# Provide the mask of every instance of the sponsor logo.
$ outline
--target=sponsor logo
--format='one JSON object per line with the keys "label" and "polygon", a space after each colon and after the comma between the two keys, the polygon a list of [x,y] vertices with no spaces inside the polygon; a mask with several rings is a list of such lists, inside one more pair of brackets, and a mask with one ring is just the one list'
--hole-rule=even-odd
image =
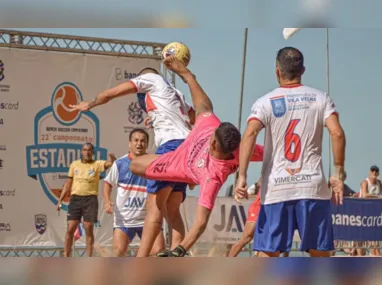
{"label": "sponsor logo", "polygon": [[41,235],[46,231],[47,223],[47,216],[44,214],[36,214],[35,217],[35,227],[38,233]]}
{"label": "sponsor logo", "polygon": [[138,76],[138,73],[133,72],[125,70],[124,71],[120,68],[115,68],[115,76],[116,80],[123,80],[123,79],[127,80],[132,79]]}
{"label": "sponsor logo", "polygon": [[19,106],[19,101],[15,102],[0,102],[0,109],[13,111],[18,110]]}
{"label": "sponsor logo", "polygon": [[144,119],[143,118],[143,111],[141,107],[140,106],[139,102],[132,102],[129,106],[128,110],[129,118],[128,116],[129,121],[133,124],[138,125],[142,123]]}
{"label": "sponsor logo", "polygon": [[161,162],[163,163],[159,163],[155,164],[153,171],[153,173],[157,173],[161,174],[162,173],[166,173],[167,171],[167,169],[170,164],[170,162]]}
{"label": "sponsor logo", "polygon": [[126,204],[123,206],[126,208],[136,208],[140,209],[145,208],[146,202],[146,198],[144,197],[129,197]]}
{"label": "sponsor logo", "polygon": [[303,183],[312,181],[312,176],[314,175],[293,175],[295,176],[282,177],[274,178],[274,181],[275,185],[281,185],[290,184]]}
{"label": "sponsor logo", "polygon": [[4,84],[3,85],[3,81],[5,80],[5,65],[3,61],[1,59],[0,61],[0,92],[9,92],[10,88],[10,85]]}
{"label": "sponsor logo", "polygon": [[57,174],[57,173],[52,175],[53,180],[57,180],[62,179],[60,180],[65,180],[69,177],[66,175],[58,173],[58,174]]}
{"label": "sponsor logo", "polygon": [[134,101],[132,102],[131,102],[127,110],[128,112],[128,121],[134,126],[128,125],[130,126],[124,126],[124,133],[130,133],[131,130],[139,125],[143,123],[144,119],[144,109],[142,109],[141,105],[138,101]]}
{"label": "sponsor logo", "polygon": [[332,214],[332,221],[333,225],[342,226],[364,227],[381,227],[382,225],[382,212],[380,216],[366,216],[356,215],[336,214]]}
{"label": "sponsor logo", "polygon": [[243,205],[232,205],[229,210],[229,211],[226,210],[226,206],[224,203],[222,206],[221,204],[220,212],[221,220],[220,224],[216,224],[213,226],[214,230],[218,231],[219,232],[243,232],[244,226],[246,222],[246,213],[245,209]]}
{"label": "sponsor logo", "polygon": [[294,175],[298,174],[301,170],[301,168],[299,168],[293,169],[289,168],[284,169],[291,175],[293,176]]}
{"label": "sponsor logo", "polygon": [[0,145],[0,151],[6,151],[7,148],[6,145]]}
{"label": "sponsor logo", "polygon": [[205,163],[205,160],[203,159],[199,160],[197,163],[197,167],[200,168],[204,167]]}
{"label": "sponsor logo", "polygon": [[[34,144],[26,147],[26,159],[28,176],[38,179],[45,194],[52,203],[56,205],[65,183],[62,178],[66,175],[72,162],[81,158],[81,149],[83,143],[89,142],[94,145],[94,159],[107,160],[107,149],[100,147],[100,126],[98,117],[92,112],[80,113],[82,112],[70,110],[69,105],[76,104],[82,101],[82,95],[80,90],[75,84],[68,82],[63,82],[56,87],[51,97],[51,104],[37,113],[34,122]],[[69,196],[63,202],[62,209],[67,211]],[[104,178],[104,173],[102,173],[100,178]]]}
{"label": "sponsor logo", "polygon": [[187,166],[190,167],[194,161],[194,160],[198,155],[199,153],[209,140],[210,139],[209,137],[198,140],[195,144],[194,144],[189,156],[187,163]]}
{"label": "sponsor logo", "polygon": [[12,190],[0,190],[0,197],[15,196],[16,190],[14,189]]}
{"label": "sponsor logo", "polygon": [[7,232],[11,231],[11,227],[10,223],[0,223],[0,231],[9,231]]}
{"label": "sponsor logo", "polygon": [[285,97],[283,96],[278,96],[276,97],[270,98],[272,109],[273,115],[277,118],[279,118],[283,116],[286,112],[286,104]]}

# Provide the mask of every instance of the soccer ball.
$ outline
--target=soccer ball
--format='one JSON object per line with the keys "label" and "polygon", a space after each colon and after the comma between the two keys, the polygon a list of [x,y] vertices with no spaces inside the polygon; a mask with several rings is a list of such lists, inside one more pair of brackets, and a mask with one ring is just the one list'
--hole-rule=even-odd
{"label": "soccer ball", "polygon": [[175,56],[186,66],[189,64],[191,57],[190,51],[188,47],[184,44],[179,42],[174,42],[167,44],[162,51],[162,58],[164,59],[169,56]]}

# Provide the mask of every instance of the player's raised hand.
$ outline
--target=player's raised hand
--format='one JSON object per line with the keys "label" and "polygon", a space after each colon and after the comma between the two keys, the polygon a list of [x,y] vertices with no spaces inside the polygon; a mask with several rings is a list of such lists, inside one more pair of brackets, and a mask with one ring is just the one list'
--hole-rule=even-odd
{"label": "player's raised hand", "polygon": [[235,200],[240,203],[239,199],[248,199],[248,197],[246,177],[240,176],[239,175],[235,188]]}
{"label": "player's raised hand", "polygon": [[109,153],[109,161],[113,163],[116,159],[116,157],[113,153]]}
{"label": "player's raised hand", "polygon": [[169,69],[180,75],[182,75],[190,71],[187,68],[177,57],[173,56],[168,56],[164,61],[165,66]]}
{"label": "player's raised hand", "polygon": [[89,102],[83,101],[78,104],[76,105],[69,105],[69,107],[73,110],[78,110],[82,112],[85,112],[90,110],[90,106],[91,107]]}
{"label": "player's raised hand", "polygon": [[343,203],[343,202],[344,182],[338,178],[334,176],[333,175],[330,179],[330,186],[331,186],[333,191],[332,200],[335,205],[342,205]]}

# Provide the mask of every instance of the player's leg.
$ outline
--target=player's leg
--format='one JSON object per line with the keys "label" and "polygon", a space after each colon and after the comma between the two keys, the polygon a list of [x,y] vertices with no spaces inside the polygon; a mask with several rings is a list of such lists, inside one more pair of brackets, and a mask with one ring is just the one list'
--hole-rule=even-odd
{"label": "player's leg", "polygon": [[86,245],[87,257],[91,257],[93,253],[94,237],[94,223],[96,223],[98,219],[98,197],[94,195],[89,196],[83,197],[83,226],[85,230],[86,238]]}
{"label": "player's leg", "polygon": [[258,252],[257,257],[279,257],[281,252],[290,252],[293,242],[294,232],[296,228],[295,207],[295,201],[284,202],[261,206],[259,216],[256,225],[253,249],[254,251]]}
{"label": "player's leg", "polygon": [[171,193],[167,202],[167,221],[171,230],[171,249],[173,249],[182,242],[185,236],[185,228],[183,220],[181,215],[180,210],[181,203],[185,200],[186,194],[186,189],[187,185],[182,183],[176,183],[172,192]]}
{"label": "player's leg", "polygon": [[113,233],[113,252],[114,256],[119,257],[123,257],[126,255],[127,249],[131,241],[134,237],[134,232],[125,227],[115,227]]}
{"label": "player's leg", "polygon": [[147,168],[161,155],[153,154],[148,154],[146,155],[141,156],[134,158],[131,162],[130,167],[130,171],[134,174],[143,177],[145,177],[145,175]]}
{"label": "player's leg", "polygon": [[162,228],[156,239],[152,248],[150,255],[154,256],[160,252],[164,250],[165,250],[166,246],[165,240],[163,232],[163,230]]}
{"label": "player's leg", "polygon": [[298,230],[301,238],[301,245],[300,250],[308,252],[311,257],[331,257],[331,251],[334,250],[334,246],[331,211],[331,200],[309,200],[305,199],[303,200],[298,200],[296,207],[296,214]]}
{"label": "player's leg", "polygon": [[73,244],[74,234],[81,220],[82,215],[81,212],[81,207],[80,200],[78,196],[72,195],[68,206],[67,223],[67,229],[65,237],[64,256],[65,257],[70,257],[72,253],[72,248]]}
{"label": "player's leg", "polygon": [[159,233],[161,232],[164,215],[166,208],[167,200],[172,190],[172,187],[168,187],[163,189],[156,193],[149,193],[149,186],[147,189],[148,193],[147,204],[147,214],[145,218],[144,226],[139,251],[138,249],[137,257],[145,257],[149,256],[155,241]]}
{"label": "player's leg", "polygon": [[245,225],[243,234],[240,239],[237,243],[233,245],[228,255],[228,257],[235,257],[240,253],[244,246],[251,242],[254,236],[255,226],[256,228],[256,222],[249,222],[247,221]]}

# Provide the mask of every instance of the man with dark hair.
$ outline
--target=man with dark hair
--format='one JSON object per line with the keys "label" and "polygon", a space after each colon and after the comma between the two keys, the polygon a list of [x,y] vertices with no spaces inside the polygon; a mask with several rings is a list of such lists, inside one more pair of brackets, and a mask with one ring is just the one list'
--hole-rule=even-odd
{"label": "man with dark hair", "polygon": [[291,47],[287,47],[280,50],[277,54],[276,61],[279,68],[280,75],[286,80],[292,81],[297,80],[302,76],[305,70],[304,63],[304,58],[302,53],[297,49]]}
{"label": "man with dark hair", "polygon": [[344,187],[345,135],[338,118],[334,102],[326,93],[310,87],[301,85],[302,76],[305,70],[304,63],[304,58],[301,52],[295,48],[285,47],[278,52],[276,60],[276,71],[279,87],[257,100],[252,107],[240,148],[240,154],[239,175],[235,191],[239,198],[247,198],[247,171],[250,158],[256,143],[257,136],[264,127],[266,129],[265,140],[264,161],[262,167],[262,174],[261,207],[257,223],[253,249],[258,252],[260,257],[278,257],[281,253],[291,251],[294,233],[297,229],[301,238],[301,245],[300,250],[309,252],[311,257],[329,257],[332,250],[334,250],[330,199],[332,195],[325,178],[322,162],[322,141],[324,126],[328,128],[333,144],[334,174],[330,179],[330,183],[333,190],[333,200],[337,203],[342,204]]}
{"label": "man with dark hair", "polygon": [[94,146],[90,143],[83,144],[81,154],[83,159],[74,161],[71,163],[68,174],[68,179],[61,193],[57,206],[57,210],[61,211],[61,204],[64,198],[70,193],[70,199],[67,216],[67,230],[65,238],[65,242],[64,257],[70,257],[71,255],[74,234],[82,219],[86,237],[87,254],[90,258],[93,252],[94,236],[93,230],[94,224],[98,219],[98,200],[99,182],[101,173],[110,168],[116,158],[113,154],[109,154],[109,161],[93,160],[94,150]]}
{"label": "man with dark hair", "polygon": [[[155,138],[155,143],[157,147],[156,154],[163,154],[176,150],[190,133],[194,120],[195,113],[193,109],[186,101],[184,95],[155,70],[151,68],[144,68],[139,76],[101,93],[91,102],[82,102],[78,105],[70,106],[71,108],[82,111],[87,111],[96,106],[104,104],[111,100],[121,96],[137,93],[139,103],[143,109],[147,112],[151,120]],[[180,205],[185,200],[187,184],[178,182],[149,180],[147,183],[148,200],[147,204],[148,212],[156,212],[159,208],[162,216],[166,213],[165,217],[172,232],[172,244],[178,244],[183,240],[185,233],[185,227],[180,212]],[[141,244],[141,248],[149,248],[148,253],[150,252],[157,234],[152,238],[154,240],[142,238]],[[154,232],[153,225],[145,225],[143,236],[151,236],[150,232]]]}
{"label": "man with dark hair", "polygon": [[160,75],[159,74],[159,73],[156,69],[149,67],[147,67],[143,69],[138,73],[138,76],[148,73],[152,73]]}
{"label": "man with dark hair", "polygon": [[[148,147],[149,137],[148,133],[144,129],[136,128],[131,131],[129,138],[129,152],[114,162],[107,176],[104,180],[104,204],[105,212],[109,214],[114,213],[113,250],[114,256],[121,257],[125,256],[129,245],[134,240],[135,236],[142,237],[143,227],[147,211],[147,194],[146,189],[147,181],[146,179],[135,175],[130,172],[130,164],[133,159],[140,156],[145,155]],[[155,254],[166,248],[163,233],[159,232],[157,239],[151,253]],[[111,199],[112,187],[117,187],[116,204],[114,209]]]}
{"label": "man with dark hair", "polygon": [[[234,173],[237,169],[238,163],[237,151],[241,140],[241,135],[238,129],[230,123],[222,123],[213,112],[213,106],[210,99],[199,85],[191,71],[187,68],[175,57],[168,57],[164,62],[168,68],[178,74],[188,84],[192,97],[197,119],[194,128],[181,146],[172,152],[161,155],[146,155],[133,160],[131,164],[131,170],[134,174],[151,179],[179,182],[200,185],[200,194],[196,211],[195,223],[182,241],[174,250],[156,255],[163,257],[172,256],[183,257],[199,238],[205,230],[218,193],[230,174]],[[156,211],[148,211],[145,223],[144,232],[141,245],[137,257],[143,257],[148,256],[153,242],[160,230],[163,213],[161,208],[157,208]],[[262,161],[262,146],[257,146],[252,157],[254,161]],[[153,225],[153,231],[146,232],[146,226]]]}

